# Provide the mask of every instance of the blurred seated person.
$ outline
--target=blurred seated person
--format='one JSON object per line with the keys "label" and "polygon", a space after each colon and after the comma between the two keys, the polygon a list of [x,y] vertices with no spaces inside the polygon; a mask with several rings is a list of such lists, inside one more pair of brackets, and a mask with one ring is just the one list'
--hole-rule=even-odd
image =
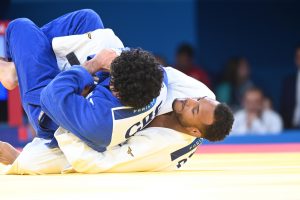
{"label": "blurred seated person", "polygon": [[281,104],[280,111],[283,118],[284,123],[284,127],[287,129],[298,128],[299,130],[300,126],[300,45],[298,45],[295,50],[295,55],[294,60],[296,68],[295,72],[285,78],[282,89],[281,98]]}
{"label": "blurred seated person", "polygon": [[216,95],[219,100],[226,103],[235,111],[239,110],[242,106],[242,99],[244,94],[247,89],[253,86],[253,84],[251,80],[250,79],[250,67],[249,63],[246,58],[242,57],[234,57],[236,58],[232,58],[226,63],[225,68],[225,72],[223,76],[222,80],[220,84],[216,89]]}
{"label": "blurred seated person", "polygon": [[208,75],[201,67],[194,64],[194,54],[195,54],[194,50],[192,46],[188,44],[182,44],[177,48],[176,59],[175,68],[191,77],[192,77],[202,82],[209,87],[211,87],[211,85],[210,80]]}
{"label": "blurred seated person", "polygon": [[273,110],[273,105],[272,101],[269,97],[265,96],[264,97],[263,105],[264,109],[271,110]]}
{"label": "blurred seated person", "polygon": [[232,135],[240,135],[255,134],[259,135],[274,134],[279,133],[282,129],[283,124],[280,116],[276,112],[271,109],[271,103],[265,100],[263,93],[259,88],[251,87],[245,92],[243,100],[243,104],[244,108],[235,114],[235,120],[232,131]]}

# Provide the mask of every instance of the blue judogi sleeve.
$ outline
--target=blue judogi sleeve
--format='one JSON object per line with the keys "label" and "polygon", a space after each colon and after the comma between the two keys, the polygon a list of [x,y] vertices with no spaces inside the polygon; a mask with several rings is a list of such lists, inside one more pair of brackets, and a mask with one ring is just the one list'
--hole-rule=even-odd
{"label": "blue judogi sleeve", "polygon": [[82,139],[90,146],[96,150],[101,151],[110,143],[112,129],[111,108],[121,105],[116,97],[115,98],[107,88],[98,85],[87,98],[80,96],[85,87],[93,85],[93,78],[86,69],[80,66],[73,66],[71,69],[60,73],[53,81],[44,88],[41,94],[41,106],[43,111],[57,124],[70,131]]}
{"label": "blue judogi sleeve", "polygon": [[[101,152],[105,151],[108,146],[112,144],[118,144],[125,141],[129,137],[133,136],[138,130],[140,130],[153,120],[157,114],[160,107],[166,98],[167,94],[166,86],[168,82],[166,74],[164,69],[164,87],[162,86],[162,93],[148,105],[140,109],[136,109],[122,105],[118,99],[112,94],[108,87],[109,77],[104,80],[96,86],[90,94],[85,99],[81,94],[85,87],[93,85],[93,79],[87,70],[80,66],[74,65],[72,68],[57,75],[41,92],[41,108],[55,123],[71,132],[82,140],[88,145],[95,150]],[[148,113],[146,116],[144,113]]]}

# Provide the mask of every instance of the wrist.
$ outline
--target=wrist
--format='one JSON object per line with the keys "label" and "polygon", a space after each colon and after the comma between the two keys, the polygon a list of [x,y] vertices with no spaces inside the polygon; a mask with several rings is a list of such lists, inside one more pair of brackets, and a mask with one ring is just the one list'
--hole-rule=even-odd
{"label": "wrist", "polygon": [[84,69],[85,68],[91,75],[92,73],[92,75],[96,73],[95,66],[96,65],[94,60],[93,59],[89,61],[87,61],[82,65]]}

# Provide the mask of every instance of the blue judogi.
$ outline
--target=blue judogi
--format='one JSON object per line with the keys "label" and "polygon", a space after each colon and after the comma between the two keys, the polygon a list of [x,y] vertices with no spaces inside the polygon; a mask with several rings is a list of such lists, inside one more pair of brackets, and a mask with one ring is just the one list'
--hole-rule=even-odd
{"label": "blue judogi", "polygon": [[[15,63],[17,71],[23,107],[30,121],[37,133],[37,136],[46,139],[53,139],[54,145],[53,132],[60,126],[70,131],[81,139],[94,149],[98,151],[105,151],[107,146],[111,144],[112,137],[116,131],[114,125],[118,123],[124,125],[124,119],[135,117],[152,109],[153,111],[144,119],[137,119],[125,124],[129,125],[130,129],[124,133],[124,139],[130,137],[137,131],[146,126],[157,114],[159,107],[164,101],[158,102],[156,98],[149,105],[142,109],[137,110],[123,106],[116,97],[113,96],[108,87],[109,77],[105,78],[95,88],[87,98],[80,95],[86,86],[91,86],[94,82],[92,77],[82,66],[74,66],[69,70],[62,72],[59,71],[54,53],[51,46],[51,40],[55,37],[86,33],[104,27],[100,18],[95,12],[88,10],[82,10],[67,14],[47,24],[41,28],[37,27],[32,21],[23,18],[12,21],[9,25],[6,33],[7,57]],[[42,118],[42,124],[39,124],[38,119],[42,109],[47,115]],[[164,85],[167,86],[167,77],[164,73]]]}

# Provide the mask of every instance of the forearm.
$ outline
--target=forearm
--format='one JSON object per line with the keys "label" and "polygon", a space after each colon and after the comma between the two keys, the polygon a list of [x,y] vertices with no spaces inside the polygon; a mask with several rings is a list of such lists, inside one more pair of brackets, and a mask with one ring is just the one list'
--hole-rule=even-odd
{"label": "forearm", "polygon": [[[75,117],[77,109],[87,103],[85,98],[81,96],[82,93],[87,86],[91,86],[93,83],[93,79],[91,75],[87,71],[81,67],[75,67],[70,70],[61,73],[54,79],[42,90],[41,95],[41,106],[43,111],[53,120],[59,125],[64,127],[68,127],[68,123],[67,125],[66,122],[70,122],[70,120]],[[70,119],[66,119],[69,117]]]}

